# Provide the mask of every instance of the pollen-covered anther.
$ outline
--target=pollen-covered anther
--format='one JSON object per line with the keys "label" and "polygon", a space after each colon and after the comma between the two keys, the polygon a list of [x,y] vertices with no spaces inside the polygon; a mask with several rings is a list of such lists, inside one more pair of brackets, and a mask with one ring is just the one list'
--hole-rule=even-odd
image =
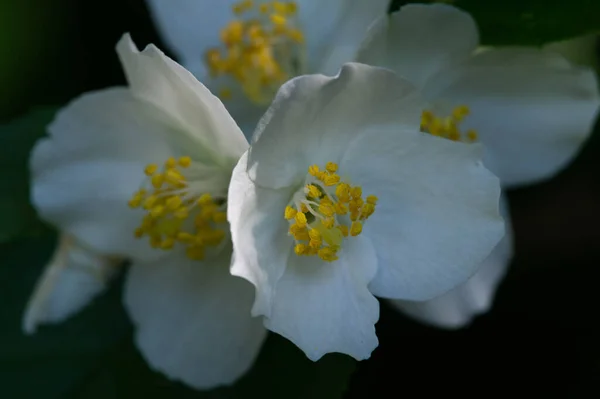
{"label": "pollen-covered anther", "polygon": [[285,208],[283,217],[290,223],[289,234],[295,240],[294,253],[299,256],[317,256],[324,261],[331,262],[339,259],[338,252],[342,247],[344,237],[354,237],[361,234],[364,222],[375,212],[378,198],[372,194],[363,199],[362,188],[343,181],[338,173],[338,165],[329,161],[324,168],[314,165],[309,166],[305,185],[294,197],[291,203]]}
{"label": "pollen-covered anther", "polygon": [[453,109],[450,116],[444,117],[438,117],[430,110],[423,110],[421,117],[421,130],[432,135],[442,137],[453,141],[472,142],[477,141],[478,137],[477,132],[471,129],[465,132],[461,132],[460,125],[469,114],[471,110],[465,105],[460,105]]}
{"label": "pollen-covered anther", "polygon": [[[209,49],[205,54],[205,62],[211,75],[215,78],[228,78],[234,86],[239,86],[244,94],[253,102],[260,104],[269,103],[281,84],[290,78],[301,73],[304,60],[304,36],[297,22],[297,4],[293,1],[284,2],[278,1],[251,1],[245,0],[232,5],[233,19],[220,31],[221,47]],[[234,91],[227,87],[221,90],[223,100],[232,98]]]}
{"label": "pollen-covered anther", "polygon": [[207,247],[217,247],[225,237],[226,214],[224,210],[226,206],[224,198],[214,198],[209,194],[198,194],[191,191],[185,171],[193,165],[190,157],[184,156],[177,159],[173,158],[166,159],[161,169],[157,164],[150,164],[145,167],[144,173],[147,177],[141,189],[133,194],[129,202],[130,208],[142,208],[145,212],[141,224],[135,229],[134,234],[137,238],[148,237],[150,246],[157,249],[170,250],[182,245],[188,257],[195,260],[204,259]]}

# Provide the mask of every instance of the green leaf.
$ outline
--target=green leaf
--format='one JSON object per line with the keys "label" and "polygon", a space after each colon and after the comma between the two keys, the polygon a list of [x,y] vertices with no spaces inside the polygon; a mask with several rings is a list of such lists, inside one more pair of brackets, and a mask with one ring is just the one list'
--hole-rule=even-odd
{"label": "green leaf", "polygon": [[45,228],[37,218],[35,211],[29,203],[29,177],[28,164],[30,151],[37,140],[44,135],[46,126],[52,119],[55,113],[56,108],[39,108],[20,118],[0,127],[0,178],[3,182],[0,186],[0,242],[6,241],[25,233],[38,234]]}
{"label": "green leaf", "polygon": [[[594,32],[600,32],[600,2],[596,0],[581,0],[559,1],[535,0],[511,0],[493,1],[471,0],[452,0],[448,1],[421,1],[420,3],[434,2],[451,4],[468,12],[475,18],[480,29],[482,45],[541,45],[545,43],[568,39]],[[404,4],[417,2],[397,1],[392,1],[391,9],[395,10]]]}
{"label": "green leaf", "polygon": [[306,398],[327,399],[341,397],[355,368],[355,360],[343,355],[331,353],[316,363],[309,360],[295,345],[275,334],[270,334],[252,370],[233,386],[204,392],[196,391],[182,384],[171,381],[162,374],[150,369],[135,346],[133,339],[133,329],[121,304],[122,279],[118,280],[109,290],[81,312],[62,324],[43,327],[33,336],[26,336],[21,331],[21,320],[25,306],[37,279],[54,249],[55,239],[53,234],[44,233],[38,237],[17,239],[0,245],[0,291],[2,295],[0,308],[0,397],[13,398],[54,398],[101,399],[119,397],[220,399],[225,398]]}

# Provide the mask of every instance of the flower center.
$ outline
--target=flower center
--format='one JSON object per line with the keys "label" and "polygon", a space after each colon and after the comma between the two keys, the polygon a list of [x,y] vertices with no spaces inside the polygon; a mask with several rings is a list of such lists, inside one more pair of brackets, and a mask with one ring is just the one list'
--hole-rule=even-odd
{"label": "flower center", "polygon": [[338,259],[337,254],[345,237],[359,235],[362,231],[363,223],[374,213],[378,197],[369,194],[364,201],[361,187],[352,185],[341,181],[341,177],[337,174],[338,164],[328,162],[324,170],[320,169],[318,165],[309,166],[305,186],[294,195],[290,204],[286,207],[284,216],[290,224],[289,233],[294,239],[296,244],[294,250],[297,256],[312,256],[317,255],[323,260],[330,262]]}
{"label": "flower center", "polygon": [[460,124],[470,112],[469,107],[462,105],[454,108],[450,116],[443,118],[436,116],[432,111],[428,110],[423,111],[421,119],[421,130],[432,135],[446,138],[454,141],[471,142],[477,141],[478,135],[476,131],[471,129],[461,133]]}
{"label": "flower center", "polygon": [[[241,87],[243,93],[253,102],[259,104],[268,104],[283,82],[302,73],[304,69],[304,35],[298,26],[297,17],[298,6],[295,1],[260,1],[244,0],[232,6],[235,18],[221,30],[221,46],[209,49],[205,55],[205,62],[212,77],[222,79],[231,84]],[[224,100],[230,99],[234,91],[230,86],[224,85],[218,95]]]}
{"label": "flower center", "polygon": [[187,255],[190,259],[199,260],[204,259],[206,247],[217,247],[224,242],[226,223],[226,196],[219,196],[215,198],[209,193],[202,193],[193,183],[189,177],[198,172],[199,166],[195,169],[190,157],[185,156],[178,159],[169,158],[159,170],[158,164],[150,164],[146,166],[144,171],[147,177],[144,182],[141,189],[134,193],[129,202],[130,208],[141,208],[145,210],[145,214],[139,227],[135,231],[136,238],[149,237],[150,247],[166,250],[172,249],[177,245],[185,246]]}

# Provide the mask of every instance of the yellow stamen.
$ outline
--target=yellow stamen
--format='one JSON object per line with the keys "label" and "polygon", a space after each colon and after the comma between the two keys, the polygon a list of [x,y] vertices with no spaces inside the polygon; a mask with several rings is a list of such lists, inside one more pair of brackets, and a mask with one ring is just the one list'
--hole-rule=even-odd
{"label": "yellow stamen", "polygon": [[[220,31],[221,47],[208,49],[205,54],[205,62],[212,77],[228,79],[241,88],[243,93],[253,102],[260,104],[268,104],[282,83],[294,76],[301,74],[304,69],[304,36],[298,25],[297,16],[297,5],[295,1],[266,1],[260,2],[242,1],[233,5],[232,10],[235,17]],[[228,88],[220,92],[220,97],[225,100],[231,97],[232,91]]]}
{"label": "yellow stamen", "polygon": [[432,111],[428,110],[423,111],[421,117],[421,130],[432,135],[445,138],[453,141],[470,142],[475,142],[478,138],[477,132],[474,130],[469,130],[465,133],[461,132],[460,125],[465,118],[470,114],[470,109],[465,105],[460,105],[453,109],[450,116],[443,118],[437,117]]}
{"label": "yellow stamen", "polygon": [[[145,210],[142,222],[134,231],[135,237],[139,238],[148,237],[151,247],[164,250],[170,250],[180,245],[184,247],[189,258],[196,260],[204,259],[207,247],[217,247],[225,237],[226,217],[224,199],[219,198],[215,199],[210,194],[194,195],[189,189],[189,183],[184,170],[193,165],[190,157],[184,156],[177,159],[172,157],[168,158],[159,172],[157,164],[150,164],[145,167],[144,172],[147,176],[146,187],[134,193],[129,201],[131,207]],[[189,217],[193,218],[194,223],[185,223]]]}
{"label": "yellow stamen", "polygon": [[371,194],[364,199],[361,187],[352,185],[347,182],[341,182],[341,177],[337,173],[338,165],[329,161],[322,170],[318,165],[308,166],[307,183],[294,197],[291,204],[286,207],[284,216],[290,223],[289,233],[293,238],[295,242],[294,252],[298,255],[305,256],[317,256],[324,261],[331,262],[338,259],[338,252],[341,248],[345,238],[360,235],[364,223],[375,211],[378,198]]}

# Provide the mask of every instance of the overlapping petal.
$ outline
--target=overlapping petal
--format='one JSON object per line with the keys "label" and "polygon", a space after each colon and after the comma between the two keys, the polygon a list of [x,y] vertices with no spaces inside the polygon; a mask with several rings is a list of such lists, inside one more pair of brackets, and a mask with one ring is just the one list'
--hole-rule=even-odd
{"label": "overlapping petal", "polygon": [[135,263],[130,270],[125,289],[125,301],[126,307],[137,328],[135,340],[140,350],[151,366],[173,379],[178,380],[198,389],[202,389],[231,384],[249,369],[256,358],[266,334],[261,318],[251,318],[250,311],[254,295],[252,285],[242,279],[229,275],[231,246],[216,258],[200,262],[188,259],[182,252],[172,253],[168,259],[152,262]]}
{"label": "overlapping petal", "polygon": [[214,95],[187,70],[169,58],[152,44],[140,53],[127,33],[117,45],[117,50],[124,68],[133,96],[138,99],[153,105],[170,119],[174,129],[183,131],[189,138],[197,141],[196,150],[204,152],[207,157],[217,164],[226,167],[233,167],[241,154],[247,149],[248,144],[243,134],[218,98]]}
{"label": "overlapping petal", "polygon": [[88,305],[94,298],[105,290],[109,281],[117,274],[120,260],[100,255],[84,247],[73,238],[67,235],[62,235],[58,246],[43,273],[39,278],[34,291],[28,302],[23,319],[23,330],[29,334],[35,333],[39,324],[62,322]]}
{"label": "overlapping petal", "polygon": [[370,238],[378,256],[379,265],[377,275],[370,285],[371,292],[381,297],[417,300],[431,299],[465,281],[472,275],[504,235],[504,226],[499,211],[500,187],[498,179],[484,167],[481,161],[483,149],[479,145],[459,143],[422,133],[389,129],[382,129],[376,132],[366,132],[351,143],[340,165],[340,170],[351,178],[353,184],[361,185],[363,193],[379,197],[377,209],[364,225],[363,233]]}
{"label": "overlapping petal", "polygon": [[167,159],[177,149],[177,143],[167,141],[171,128],[150,108],[133,98],[125,88],[116,88],[83,95],[61,111],[49,127],[49,136],[37,143],[31,155],[32,191],[32,201],[41,216],[101,254],[138,258],[155,257],[158,252],[151,249],[147,243],[135,239],[133,232],[140,222],[143,214],[130,209],[126,202],[142,183],[144,166],[149,163]]}
{"label": "overlapping petal", "polygon": [[444,294],[428,301],[417,302],[413,301],[393,300],[389,301],[392,305],[404,313],[424,323],[438,327],[451,329],[463,327],[469,323],[477,316],[486,312],[490,309],[498,287],[506,273],[513,255],[513,236],[508,209],[504,199],[501,203],[501,209],[506,225],[506,234],[487,258],[483,261],[478,270],[469,280]]}
{"label": "overlapping petal", "polygon": [[399,129],[417,130],[425,103],[412,85],[388,70],[355,63],[348,63],[343,66],[337,76],[308,75],[292,79],[282,86],[272,105],[261,120],[253,138],[253,144],[249,151],[247,171],[253,181],[260,186],[278,188],[301,184],[310,164],[323,165],[327,162],[336,162],[340,160],[349,141],[368,130],[387,125]]}

